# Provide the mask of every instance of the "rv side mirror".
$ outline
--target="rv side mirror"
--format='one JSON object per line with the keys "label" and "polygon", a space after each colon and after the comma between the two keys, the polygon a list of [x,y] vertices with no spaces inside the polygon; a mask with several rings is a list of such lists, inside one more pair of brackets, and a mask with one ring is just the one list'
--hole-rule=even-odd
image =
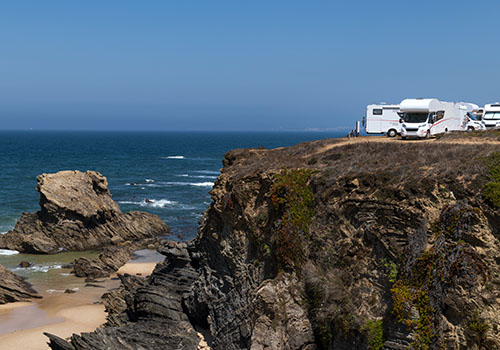
{"label": "rv side mirror", "polygon": [[403,119],[400,118],[399,121],[399,123],[403,123]]}

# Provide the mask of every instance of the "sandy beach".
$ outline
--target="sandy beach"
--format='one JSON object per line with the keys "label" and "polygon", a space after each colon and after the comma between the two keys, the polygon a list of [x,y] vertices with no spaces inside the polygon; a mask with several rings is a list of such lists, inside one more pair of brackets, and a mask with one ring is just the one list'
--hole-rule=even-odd
{"label": "sandy beach", "polygon": [[[23,302],[0,305],[0,349],[46,350],[50,348],[47,344],[48,338],[44,336],[42,332],[49,332],[65,339],[75,333],[88,332],[96,329],[106,321],[106,314],[104,310],[104,305],[100,303],[102,295],[109,290],[119,286],[119,280],[115,279],[116,273],[108,278],[100,280],[103,288],[85,286],[84,279],[78,279],[77,284],[72,280],[72,287],[79,289],[74,293],[64,293],[63,289],[54,291],[38,290],[43,297],[29,302]],[[132,261],[124,265],[117,273],[124,274],[126,273],[145,277],[151,274],[157,262],[144,262]]]}

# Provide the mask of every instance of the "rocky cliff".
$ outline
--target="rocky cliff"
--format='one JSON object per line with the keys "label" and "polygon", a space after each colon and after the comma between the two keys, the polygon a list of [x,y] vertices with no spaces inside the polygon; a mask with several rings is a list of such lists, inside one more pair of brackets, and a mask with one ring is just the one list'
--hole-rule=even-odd
{"label": "rocky cliff", "polygon": [[451,136],[428,142],[361,141],[323,140],[275,150],[254,149],[230,151],[225,157],[223,169],[211,193],[213,201],[202,220],[197,238],[189,243],[169,243],[160,250],[167,258],[148,279],[124,277],[121,289],[107,296],[109,322],[95,332],[73,335],[69,342],[49,334],[51,349],[194,349],[198,347],[198,330],[203,330],[213,349],[500,349],[500,256],[499,243],[500,221],[500,145],[497,133],[472,134],[465,136]]}
{"label": "rocky cliff", "polygon": [[43,174],[38,176],[36,189],[40,192],[40,210],[35,213],[23,213],[13,230],[0,236],[0,247],[15,250],[26,253],[53,253],[63,250],[83,250],[99,248],[110,245],[122,245],[128,242],[143,241],[161,235],[169,234],[169,227],[158,217],[149,213],[137,212],[122,213],[118,205],[111,198],[106,178],[97,172],[62,171],[54,174]]}

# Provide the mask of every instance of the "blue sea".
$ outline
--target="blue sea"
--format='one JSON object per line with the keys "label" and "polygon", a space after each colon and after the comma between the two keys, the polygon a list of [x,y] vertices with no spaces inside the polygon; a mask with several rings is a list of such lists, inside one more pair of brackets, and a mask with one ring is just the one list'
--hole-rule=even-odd
{"label": "blue sea", "polygon": [[209,192],[219,173],[224,154],[231,149],[257,147],[274,148],[317,139],[342,137],[346,133],[330,132],[52,132],[30,131],[0,131],[0,234],[12,229],[23,212],[33,212],[38,210],[39,195],[35,188],[37,175],[65,170],[95,170],[107,177],[111,194],[124,212],[138,210],[154,213],[164,220],[172,229],[171,239],[191,240],[196,234],[199,219],[211,201]]}

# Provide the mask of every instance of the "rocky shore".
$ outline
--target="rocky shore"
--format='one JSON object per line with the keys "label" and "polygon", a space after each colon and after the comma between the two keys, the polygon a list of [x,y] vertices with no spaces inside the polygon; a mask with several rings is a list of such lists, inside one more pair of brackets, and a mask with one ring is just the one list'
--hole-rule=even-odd
{"label": "rocky shore", "polygon": [[214,349],[424,349],[500,349],[500,252],[499,248],[500,206],[498,186],[500,163],[498,133],[443,137],[431,142],[407,143],[324,140],[275,150],[253,149],[232,151],[225,155],[224,168],[211,193],[213,201],[202,220],[197,239],[184,243],[169,242],[159,249],[166,258],[147,280],[123,276],[121,289],[106,296],[109,314],[107,324],[94,332],[74,335],[68,341],[47,333],[53,350],[162,348],[195,349],[200,345],[197,330],[208,334],[209,346]]}
{"label": "rocky shore", "polygon": [[[257,149],[235,150],[226,154],[222,171],[211,192],[212,202],[200,223],[198,236],[191,242],[163,242],[157,250],[166,257],[148,277],[120,275],[121,287],[104,294],[103,300],[108,316],[105,324],[93,332],[72,335],[69,339],[47,332],[50,347],[55,350],[104,349],[275,349],[500,349],[500,199],[500,159],[498,133],[489,133],[446,136],[434,141],[395,143],[390,141],[324,140],[273,150]],[[90,280],[107,276],[129,257],[130,252],[147,242],[158,245],[153,236],[169,229],[145,215],[123,215],[111,199],[104,177],[97,173],[64,172],[59,180],[41,175],[37,188],[41,194],[41,211],[26,215],[1,242],[0,247],[42,253],[66,249],[83,249],[108,246],[96,259],[78,259],[73,266],[74,273]],[[24,299],[35,295],[22,281],[8,276],[28,292],[18,294]],[[64,178],[76,173],[75,188]],[[81,204],[67,198],[82,198],[83,192],[88,199]]]}
{"label": "rocky shore", "polygon": [[129,243],[142,242],[147,245],[147,240],[152,240],[159,236],[169,234],[169,228],[159,217],[145,212],[136,212],[122,213],[117,203],[112,200],[106,178],[97,172],[63,171],[53,174],[43,174],[38,176],[36,189],[40,194],[40,210],[35,213],[24,213],[16,224],[14,229],[0,236],[0,248],[15,250],[24,253],[54,253],[66,250],[77,251],[102,248],[108,246],[121,246]]}

